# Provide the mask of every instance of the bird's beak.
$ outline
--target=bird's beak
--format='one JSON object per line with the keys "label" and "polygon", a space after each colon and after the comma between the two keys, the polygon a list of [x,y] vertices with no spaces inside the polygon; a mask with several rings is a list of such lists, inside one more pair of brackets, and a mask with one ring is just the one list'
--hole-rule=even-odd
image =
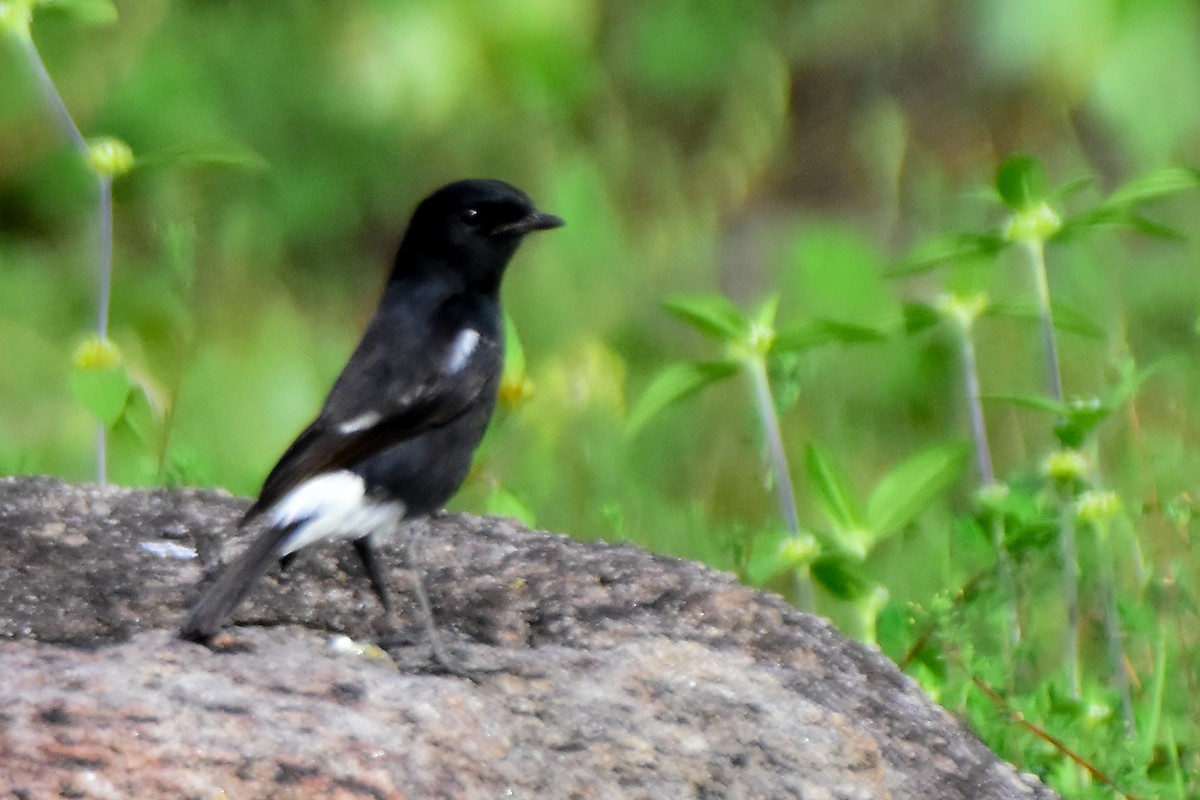
{"label": "bird's beak", "polygon": [[554,215],[538,211],[534,211],[529,214],[515,221],[503,224],[492,230],[492,235],[523,235],[533,231],[546,230],[560,227],[565,224],[564,220]]}

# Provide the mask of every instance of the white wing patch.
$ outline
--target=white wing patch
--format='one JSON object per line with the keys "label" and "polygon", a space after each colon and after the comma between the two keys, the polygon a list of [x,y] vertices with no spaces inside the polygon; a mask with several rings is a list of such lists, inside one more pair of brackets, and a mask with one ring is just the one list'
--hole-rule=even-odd
{"label": "white wing patch", "polygon": [[268,512],[268,521],[273,527],[298,526],[278,547],[277,553],[281,556],[294,552],[307,545],[326,539],[355,539],[372,534],[380,538],[392,532],[404,516],[404,504],[398,501],[374,501],[366,496],[366,487],[361,477],[347,470],[341,470],[307,479],[289,492]]}
{"label": "white wing patch", "polygon": [[451,350],[446,362],[446,371],[453,374],[462,370],[475,350],[480,340],[480,333],[472,328],[466,328],[458,334],[452,345]]}
{"label": "white wing patch", "polygon": [[367,411],[349,420],[338,425],[337,429],[340,434],[347,435],[368,429],[383,419],[383,415],[377,411]]}

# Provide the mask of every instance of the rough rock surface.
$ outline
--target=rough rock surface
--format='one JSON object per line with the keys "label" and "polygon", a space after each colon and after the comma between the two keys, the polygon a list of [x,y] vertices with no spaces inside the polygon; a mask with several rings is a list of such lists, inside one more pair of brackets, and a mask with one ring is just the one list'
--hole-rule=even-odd
{"label": "rough rock surface", "polygon": [[[405,569],[391,569],[392,588],[406,614],[388,652],[329,644],[334,633],[365,643],[377,639],[385,624],[349,547],[327,546],[300,557],[284,576],[274,571],[241,609],[225,647],[211,649],[176,639],[174,627],[226,546],[240,546],[234,524],[247,501],[211,491],[102,489],[43,478],[0,478],[0,796],[19,798],[803,798],[1050,798],[1054,793],[1000,760],[878,653],[840,637],[829,625],[707,568],[621,546],[581,543],[493,518],[446,514],[432,521],[421,561],[441,628],[458,657],[479,669],[476,682],[419,669],[421,628],[414,626]],[[387,549],[387,564],[399,565],[399,549]]]}

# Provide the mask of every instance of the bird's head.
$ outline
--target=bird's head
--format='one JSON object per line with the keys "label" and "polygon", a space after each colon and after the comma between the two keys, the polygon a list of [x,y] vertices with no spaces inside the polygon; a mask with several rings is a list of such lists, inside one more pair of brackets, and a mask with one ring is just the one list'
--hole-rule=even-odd
{"label": "bird's head", "polygon": [[494,180],[464,180],[444,186],[422,201],[414,213],[397,258],[393,277],[403,277],[428,268],[456,272],[469,283],[492,288],[497,286],[507,264],[523,237],[530,232],[555,228],[565,224],[562,219],[538,210],[527,195],[509,184]]}

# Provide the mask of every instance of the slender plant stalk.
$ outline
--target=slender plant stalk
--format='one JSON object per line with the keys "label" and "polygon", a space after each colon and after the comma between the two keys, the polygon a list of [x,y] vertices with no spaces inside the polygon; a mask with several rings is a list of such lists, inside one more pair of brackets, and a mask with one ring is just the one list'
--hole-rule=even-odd
{"label": "slender plant stalk", "polygon": [[995,473],[981,400],[981,389],[978,371],[976,349],[970,331],[961,325],[959,333],[965,390],[967,399],[972,437],[975,447],[977,465],[982,486],[986,487],[995,484]]}
{"label": "slender plant stalk", "polygon": [[1038,307],[1043,347],[1046,364],[1046,381],[1054,401],[1063,402],[1063,392],[1060,365],[1053,324],[1053,319],[1045,257],[1044,241],[1038,239],[1029,239],[1024,242],[1038,296]]}
{"label": "slender plant stalk", "polygon": [[[106,341],[108,337],[113,241],[112,177],[95,173],[98,184],[98,229],[97,254],[99,287],[97,333],[101,341]],[[57,89],[31,36],[25,35],[19,38],[27,59],[33,68],[37,83],[56,124],[75,149],[86,158],[89,150],[88,144]],[[98,421],[96,437],[96,466],[98,484],[105,485],[107,481],[107,428]]]}
{"label": "slender plant stalk", "polygon": [[31,37],[21,36],[20,40],[27,58],[34,70],[38,85],[48,105],[56,123],[75,148],[86,155],[88,146],[86,140],[70,114],[49,73]]}
{"label": "slender plant stalk", "polygon": [[[964,325],[955,327],[959,334],[965,387],[971,427],[981,485],[985,489],[996,485],[995,472],[984,416],[976,350],[970,328]],[[1006,600],[1006,609],[1009,626],[1009,634],[1006,638],[1006,651],[1020,642],[1021,631],[1016,601],[1016,588],[1011,563],[1004,546],[1004,532],[1001,517],[994,513],[989,515],[992,543],[997,555],[997,563],[1000,581]]]}
{"label": "slender plant stalk", "polygon": [[1116,602],[1115,588],[1111,580],[1106,579],[1103,587],[1105,614],[1104,613],[1106,636],[1110,660],[1114,668],[1113,679],[1121,701],[1122,716],[1126,732],[1131,737],[1136,734],[1136,724],[1128,675],[1125,668],[1125,660]]}
{"label": "slender plant stalk", "polygon": [[113,258],[113,178],[108,175],[99,175],[98,215],[99,219],[99,241],[98,245],[99,267],[98,308],[97,331],[102,342],[108,338]]}
{"label": "slender plant stalk", "polygon": [[1073,696],[1077,698],[1081,697],[1081,679],[1079,659],[1080,625],[1080,609],[1078,597],[1078,575],[1075,530],[1075,507],[1069,495],[1062,498],[1060,517],[1060,546],[1063,565],[1064,595],[1066,600],[1067,626],[1065,665],[1069,683]]}
{"label": "slender plant stalk", "polygon": [[[793,485],[782,439],[781,430],[769,382],[765,356],[748,356],[744,363],[753,385],[758,416],[762,425],[768,448],[768,455],[778,502],[786,526],[793,536],[799,536],[799,521]],[[811,580],[805,567],[802,574],[797,575],[795,585],[797,604],[802,610],[811,611],[815,605]]]}
{"label": "slender plant stalk", "polygon": [[1115,587],[1116,581],[1110,540],[1111,522],[1107,519],[1096,522],[1096,531],[1099,548],[1105,629],[1108,651],[1113,671],[1113,681],[1120,697],[1123,720],[1127,735],[1132,737],[1136,732],[1136,726],[1128,676],[1125,667],[1125,657],[1116,602]]}
{"label": "slender plant stalk", "polygon": [[[1063,589],[1067,611],[1068,642],[1067,669],[1075,697],[1080,695],[1079,656],[1078,651],[1080,639],[1080,616],[1078,590],[1079,579],[1073,503],[1066,497],[1060,528],[1061,547],[1063,556]],[[1054,330],[1046,263],[1044,241],[1036,237],[1023,241],[1037,291],[1040,325],[1046,364],[1046,382],[1052,398],[1060,403],[1064,400],[1060,365]]]}
{"label": "slender plant stalk", "polygon": [[1149,693],[1150,702],[1149,706],[1150,714],[1145,727],[1141,744],[1146,762],[1152,758],[1152,751],[1159,738],[1163,717],[1163,703],[1165,692],[1167,669],[1167,645],[1166,624],[1161,618],[1158,623],[1157,638],[1154,646],[1155,658],[1152,689]]}

